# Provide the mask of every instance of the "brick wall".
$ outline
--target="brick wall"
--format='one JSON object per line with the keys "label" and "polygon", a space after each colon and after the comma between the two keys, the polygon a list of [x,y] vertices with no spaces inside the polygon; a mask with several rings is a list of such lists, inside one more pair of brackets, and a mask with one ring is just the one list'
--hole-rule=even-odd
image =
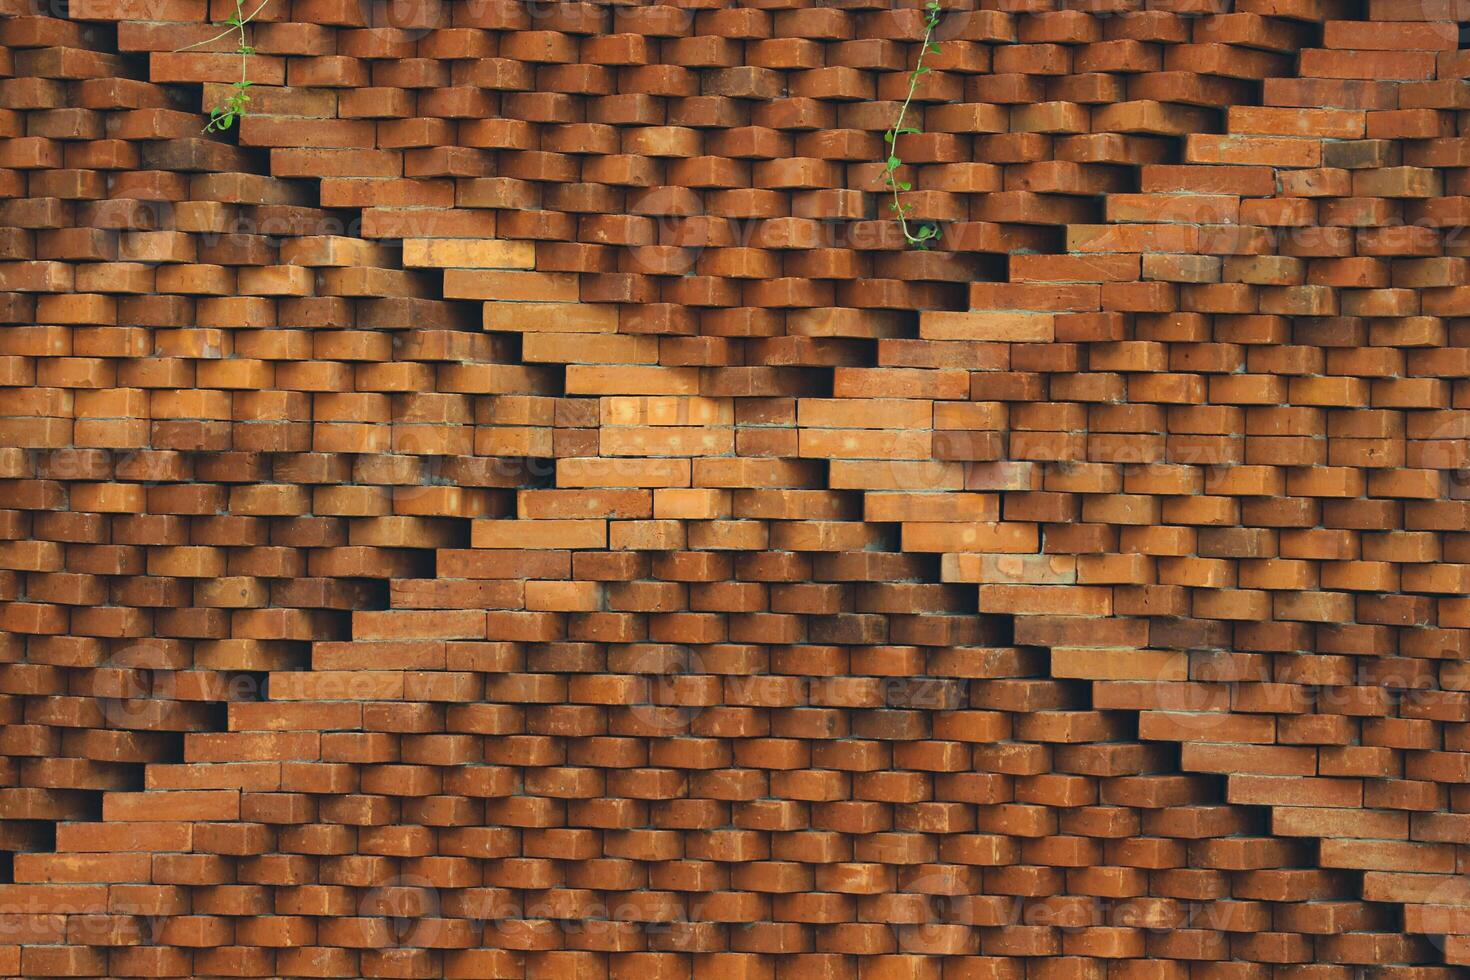
{"label": "brick wall", "polygon": [[1470,187],[1470,56],[1458,50],[1465,0],[946,0],[896,155],[912,227],[940,229],[936,249],[908,248],[888,206],[884,146],[921,51],[926,11],[907,0],[694,0],[673,5],[467,0],[250,0],[247,115],[222,133],[201,131],[242,70],[226,0],[0,1],[0,975],[43,977],[861,978],[879,980],[1452,980],[1470,959]]}

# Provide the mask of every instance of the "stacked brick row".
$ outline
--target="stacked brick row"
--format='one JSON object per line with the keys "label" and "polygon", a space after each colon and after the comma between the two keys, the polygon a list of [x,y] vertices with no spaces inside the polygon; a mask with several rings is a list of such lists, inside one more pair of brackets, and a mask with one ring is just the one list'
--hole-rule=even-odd
{"label": "stacked brick row", "polygon": [[[1239,0],[1234,4],[947,3],[911,94],[926,29],[922,6],[879,1],[664,4],[295,0],[82,0],[42,13],[11,1],[0,24],[0,775],[0,975],[96,977],[684,977],[1053,980],[1450,980],[1470,954],[1470,496],[1463,477],[1470,445],[1470,250],[1462,236],[1470,193],[1470,61],[1458,48],[1466,6],[1445,0]],[[912,95],[897,175],[910,229],[938,228],[936,249],[908,248],[885,188],[886,133]],[[242,71],[229,16],[250,15],[247,114],[222,134],[203,129]]]}

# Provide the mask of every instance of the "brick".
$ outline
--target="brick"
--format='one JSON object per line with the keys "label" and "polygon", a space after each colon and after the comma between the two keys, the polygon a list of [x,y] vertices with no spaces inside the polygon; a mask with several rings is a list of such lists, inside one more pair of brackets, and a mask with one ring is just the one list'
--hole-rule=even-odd
{"label": "brick", "polygon": [[1362,787],[1360,781],[1318,778],[1308,779],[1294,779],[1276,776],[1232,776],[1228,792],[1232,802],[1246,802],[1287,806],[1311,804],[1319,806],[1360,807],[1362,800]]}
{"label": "brick", "polygon": [[1182,654],[1165,651],[1135,650],[1108,648],[1086,648],[1052,647],[1052,671],[1054,676],[1107,680],[1112,679],[1185,680],[1188,675],[1187,659]]}
{"label": "brick", "polygon": [[103,820],[127,821],[143,819],[192,820],[239,820],[239,798],[238,792],[222,791],[178,791],[145,793],[109,793],[104,798]]}
{"label": "brick", "polygon": [[987,312],[953,313],[932,312],[922,315],[920,322],[920,336],[927,339],[1017,342],[1050,342],[1054,335],[1054,315],[1047,313],[993,313]]}
{"label": "brick", "polygon": [[1321,143],[1310,139],[1293,139],[1270,136],[1217,136],[1201,134],[1186,136],[1185,162],[1192,164],[1220,164],[1250,166],[1264,165],[1275,167],[1316,167],[1321,163]]}
{"label": "brick", "polygon": [[478,548],[602,548],[607,546],[607,521],[594,519],[553,519],[549,520],[488,520],[476,521],[473,527],[472,546]]}

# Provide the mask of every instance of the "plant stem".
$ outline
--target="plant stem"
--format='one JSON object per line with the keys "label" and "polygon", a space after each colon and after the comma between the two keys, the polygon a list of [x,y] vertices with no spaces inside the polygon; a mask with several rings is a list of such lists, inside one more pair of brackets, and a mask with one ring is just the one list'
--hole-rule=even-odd
{"label": "plant stem", "polygon": [[930,72],[923,64],[925,55],[933,50],[936,54],[938,46],[931,41],[939,21],[941,10],[938,0],[929,0],[926,6],[926,28],[914,70],[910,75],[908,92],[892,128],[884,135],[888,147],[888,157],[885,169],[885,184],[892,191],[893,201],[889,209],[894,212],[900,229],[907,243],[920,250],[926,250],[933,239],[938,237],[938,229],[926,225],[917,235],[911,232],[907,223],[907,207],[902,202],[899,192],[911,189],[911,183],[897,180],[896,171],[903,161],[897,154],[897,141],[900,135],[922,132],[917,127],[905,127],[904,123],[922,76]]}
{"label": "plant stem", "polygon": [[[236,28],[232,23],[231,27],[211,38],[175,49],[173,53],[181,53],[210,44],[229,35]],[[237,18],[241,20],[242,24],[248,23],[256,17],[271,0],[263,0],[257,8],[247,17],[239,17],[243,9],[237,0],[236,4]],[[245,40],[242,32],[242,42]]]}
{"label": "plant stem", "polygon": [[240,79],[231,85],[231,90],[221,103],[210,110],[209,119],[203,132],[222,132],[229,129],[237,119],[243,117],[249,98],[247,91],[252,85],[248,77],[248,59],[254,52],[245,29],[261,12],[271,0],[264,0],[247,16],[240,0],[235,0],[235,16],[229,20],[227,29],[211,38],[176,49],[175,54],[211,44],[237,31],[240,39],[235,52],[241,58]]}

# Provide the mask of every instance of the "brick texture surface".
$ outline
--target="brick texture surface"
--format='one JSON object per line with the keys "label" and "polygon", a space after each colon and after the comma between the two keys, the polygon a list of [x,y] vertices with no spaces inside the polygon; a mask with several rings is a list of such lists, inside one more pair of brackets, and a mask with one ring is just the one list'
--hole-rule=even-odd
{"label": "brick texture surface", "polygon": [[1460,50],[1466,0],[947,0],[896,153],[911,223],[940,233],[933,251],[907,248],[884,193],[885,142],[920,56],[926,13],[914,0],[630,0],[251,0],[248,113],[224,134],[201,130],[239,73],[228,0],[0,1],[0,975],[34,977],[559,978],[662,980],[1450,980],[1470,969],[1470,199],[1470,51]]}

